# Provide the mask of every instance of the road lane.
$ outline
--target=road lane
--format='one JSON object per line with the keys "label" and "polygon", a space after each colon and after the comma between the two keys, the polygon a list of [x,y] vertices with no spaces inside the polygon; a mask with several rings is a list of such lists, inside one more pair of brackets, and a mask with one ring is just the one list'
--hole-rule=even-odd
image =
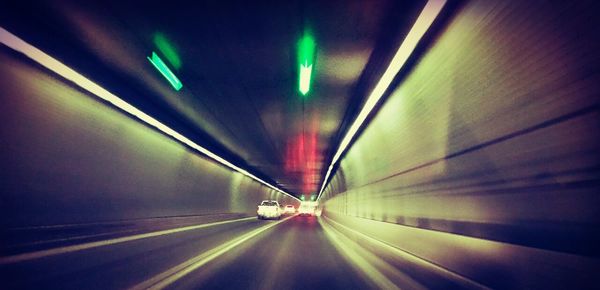
{"label": "road lane", "polygon": [[349,242],[339,239],[343,236],[320,223],[317,218],[296,216],[282,221],[248,219],[234,222],[140,239],[4,265],[0,265],[0,273],[8,289],[38,289],[43,288],[68,289],[130,289],[135,286],[143,289],[150,287],[173,289],[356,289],[383,288],[392,289],[397,282],[409,289],[423,288],[399,270],[392,271],[393,282],[378,278],[388,274],[391,264],[384,267],[385,274],[372,266],[386,264],[349,246]]}
{"label": "road lane", "polygon": [[258,236],[201,268],[175,282],[170,288],[179,289],[363,289],[374,288],[348,262],[335,248],[325,234],[317,219],[313,217],[301,217],[297,216]]}
{"label": "road lane", "polygon": [[242,213],[223,213],[215,214],[148,218],[89,223],[37,226],[14,228],[0,228],[0,264],[4,261],[3,257],[35,252],[74,245],[80,245],[86,243],[116,239],[122,237],[168,230],[179,229],[185,230],[185,227],[204,226],[212,226],[216,223],[223,222],[233,222],[248,216]]}
{"label": "road lane", "polygon": [[229,240],[242,235],[273,221],[248,220],[210,227],[147,238],[68,253],[0,266],[0,275],[3,279],[3,287],[10,289],[39,289],[51,287],[57,289],[121,289],[130,287],[184,261],[190,257],[219,246]]}

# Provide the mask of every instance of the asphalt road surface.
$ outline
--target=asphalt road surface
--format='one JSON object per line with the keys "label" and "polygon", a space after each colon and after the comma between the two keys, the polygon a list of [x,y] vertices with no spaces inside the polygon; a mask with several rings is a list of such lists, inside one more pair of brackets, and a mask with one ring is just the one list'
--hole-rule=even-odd
{"label": "asphalt road surface", "polygon": [[[296,216],[278,220],[263,221],[252,218],[197,228],[178,227],[179,231],[155,231],[149,236],[140,236],[139,232],[83,243],[84,248],[78,248],[82,243],[71,243],[47,249],[37,249],[33,252],[18,253],[12,261],[5,256],[0,259],[0,271],[3,289],[124,289],[133,288],[218,289],[364,289],[373,287],[339,251],[327,236],[317,218]],[[107,244],[98,245],[99,241]]]}

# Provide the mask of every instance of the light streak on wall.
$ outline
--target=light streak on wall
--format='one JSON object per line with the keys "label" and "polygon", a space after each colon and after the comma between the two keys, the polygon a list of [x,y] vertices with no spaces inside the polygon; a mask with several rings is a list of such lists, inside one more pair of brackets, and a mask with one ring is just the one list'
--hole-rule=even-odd
{"label": "light streak on wall", "polygon": [[201,146],[133,106],[92,81],[69,67],[1,27],[0,28],[0,42],[8,47],[25,55],[34,61],[77,85],[83,89],[104,100],[151,126],[202,154],[235,171],[237,171],[278,192],[291,197],[297,200],[297,198],[261,179]]}
{"label": "light streak on wall", "polygon": [[320,189],[318,199],[321,197],[334,166],[341,156],[345,151],[357,132],[390,85],[395,77],[402,68],[423,36],[442,10],[446,2],[443,0],[429,0],[411,29],[401,44],[388,67],[367,99],[366,103],[342,140],[332,159]]}

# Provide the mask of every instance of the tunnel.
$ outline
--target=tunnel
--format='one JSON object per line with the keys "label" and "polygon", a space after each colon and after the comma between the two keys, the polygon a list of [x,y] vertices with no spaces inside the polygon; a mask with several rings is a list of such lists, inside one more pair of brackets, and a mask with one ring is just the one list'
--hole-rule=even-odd
{"label": "tunnel", "polygon": [[0,289],[599,289],[600,262],[600,5],[595,1],[390,0],[192,1],[106,1],[6,0],[0,7]]}

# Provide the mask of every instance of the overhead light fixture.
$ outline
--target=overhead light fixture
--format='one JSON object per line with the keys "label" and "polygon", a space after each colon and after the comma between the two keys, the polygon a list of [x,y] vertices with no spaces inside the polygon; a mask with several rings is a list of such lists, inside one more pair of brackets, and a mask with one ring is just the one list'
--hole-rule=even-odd
{"label": "overhead light fixture", "polygon": [[311,79],[312,75],[315,49],[316,46],[313,37],[306,31],[304,35],[298,45],[298,52],[299,74],[299,90],[303,95],[307,95],[310,90]]}
{"label": "overhead light fixture", "polygon": [[388,67],[367,99],[365,104],[359,113],[357,117],[342,140],[329,166],[318,195],[317,200],[321,197],[334,166],[348,146],[364,122],[381,98],[408,59],[423,36],[440,13],[447,0],[429,0],[423,9],[407,35],[401,44]]}
{"label": "overhead light fixture", "polygon": [[173,87],[176,91],[179,91],[182,87],[183,86],[181,82],[177,77],[169,68],[159,56],[154,52],[152,52],[152,56],[151,57],[147,57],[148,59],[154,66],[167,80]]}
{"label": "overhead light fixture", "polygon": [[186,145],[200,153],[205,155],[219,163],[287,196],[299,200],[298,198],[276,187],[228,161],[196,143],[133,106],[110,92],[82,75],[69,67],[1,27],[0,28],[0,42],[10,48],[23,54],[44,67],[59,75],[65,79],[70,81],[92,94],[110,103],[116,107],[165,134]]}
{"label": "overhead light fixture", "polygon": [[310,65],[302,64],[300,67],[299,91],[304,95],[305,95],[309,92],[310,88],[310,83],[312,72],[312,64]]}

